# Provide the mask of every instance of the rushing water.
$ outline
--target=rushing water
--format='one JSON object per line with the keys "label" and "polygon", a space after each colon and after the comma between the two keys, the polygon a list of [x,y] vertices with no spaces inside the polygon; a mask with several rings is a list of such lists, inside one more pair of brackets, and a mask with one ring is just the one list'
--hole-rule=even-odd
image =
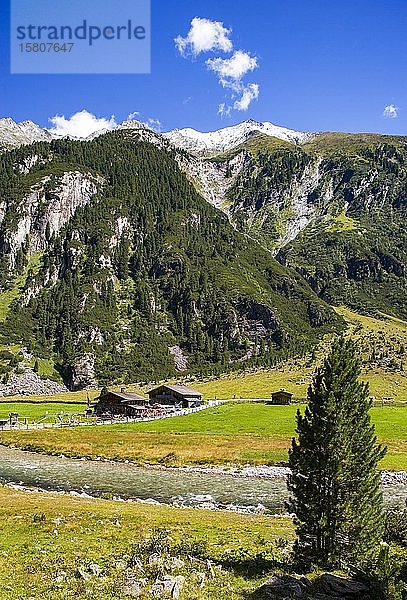
{"label": "rushing water", "polygon": [[[81,460],[49,456],[21,451],[0,446],[0,483],[12,483],[50,490],[83,493],[93,496],[111,495],[123,498],[153,499],[163,503],[196,506],[209,501],[217,506],[232,505],[243,507],[253,507],[261,505],[274,512],[284,511],[284,502],[287,497],[287,491],[284,479],[262,479],[255,477],[244,478],[225,475],[188,472],[178,469],[159,469],[138,467],[131,464]],[[384,486],[384,493],[387,504],[403,505],[407,496],[407,485],[398,485]]]}

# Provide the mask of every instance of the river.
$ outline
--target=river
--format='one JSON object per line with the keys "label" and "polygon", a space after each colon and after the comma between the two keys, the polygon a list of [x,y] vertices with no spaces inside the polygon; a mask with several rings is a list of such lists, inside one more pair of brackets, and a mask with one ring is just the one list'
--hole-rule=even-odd
{"label": "river", "polygon": [[[238,477],[225,474],[199,473],[176,469],[139,467],[132,464],[65,458],[32,453],[0,446],[0,484],[16,484],[48,490],[71,492],[98,497],[114,497],[124,499],[151,499],[161,503],[185,506],[205,506],[253,511],[260,505],[273,512],[284,512],[284,502],[287,498],[287,489],[283,478]],[[403,484],[383,485],[385,501],[387,505],[404,506],[407,495],[407,485]]]}

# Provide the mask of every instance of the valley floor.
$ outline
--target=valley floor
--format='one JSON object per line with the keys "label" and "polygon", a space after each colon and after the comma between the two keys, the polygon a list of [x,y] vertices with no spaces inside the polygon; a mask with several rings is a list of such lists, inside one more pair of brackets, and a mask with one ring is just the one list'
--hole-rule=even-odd
{"label": "valley floor", "polygon": [[[294,434],[296,410],[304,406],[270,406],[259,403],[230,403],[189,415],[151,422],[80,428],[1,432],[0,443],[28,450],[72,457],[101,458],[116,460],[127,460],[141,464],[149,463],[176,466],[203,464],[222,464],[243,465],[276,464],[287,461],[290,440]],[[403,406],[377,406],[372,409],[372,417],[380,441],[389,448],[380,465],[383,470],[407,470],[407,408]]]}

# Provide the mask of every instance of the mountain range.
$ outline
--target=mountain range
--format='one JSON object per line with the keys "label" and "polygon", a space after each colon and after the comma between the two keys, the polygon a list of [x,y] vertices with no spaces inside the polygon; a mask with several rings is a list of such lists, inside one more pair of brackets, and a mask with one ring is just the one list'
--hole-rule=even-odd
{"label": "mountain range", "polygon": [[205,374],[260,365],[272,365],[290,355],[305,354],[327,333],[342,330],[345,324],[331,307],[343,303],[358,311],[374,314],[388,313],[406,319],[406,273],[407,137],[372,134],[303,133],[266,123],[249,121],[211,133],[182,129],[160,134],[137,121],[125,121],[113,131],[99,132],[86,140],[55,138],[55,134],[28,121],[18,124],[10,119],[0,119],[0,344],[0,374],[4,384],[31,365],[43,376],[63,380],[72,390],[98,384],[160,379],[180,372]]}

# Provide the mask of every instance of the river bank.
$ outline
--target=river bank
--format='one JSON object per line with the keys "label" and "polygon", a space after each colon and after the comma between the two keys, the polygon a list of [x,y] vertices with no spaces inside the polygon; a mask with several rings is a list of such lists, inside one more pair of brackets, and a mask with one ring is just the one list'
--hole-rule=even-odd
{"label": "river bank", "polygon": [[[177,466],[170,466],[146,463],[142,464],[126,459],[114,459],[102,457],[80,457],[58,454],[58,458],[75,459],[84,461],[99,462],[105,462],[113,464],[129,464],[139,468],[141,466],[147,469],[182,472],[189,473],[199,473],[211,475],[221,475],[244,478],[277,479],[286,479],[290,472],[289,466],[279,465],[238,465],[222,464],[214,466],[200,465],[193,466],[189,465]],[[407,471],[380,470],[382,484],[387,485],[407,485]],[[39,451],[27,451],[34,454],[38,454],[46,456],[55,456],[55,452]],[[0,443],[0,448],[3,446],[7,448],[18,449],[13,446]]]}
{"label": "river bank", "polygon": [[[178,507],[217,509],[253,514],[286,514],[285,503],[289,496],[286,485],[287,467],[277,466],[219,466],[213,467],[201,466],[169,467],[154,465],[142,466],[126,461],[74,459],[62,456],[52,456],[0,446],[0,483],[44,490],[62,492],[83,497],[110,498],[154,503]],[[384,472],[381,477],[386,506],[404,506],[407,493],[407,472]]]}

